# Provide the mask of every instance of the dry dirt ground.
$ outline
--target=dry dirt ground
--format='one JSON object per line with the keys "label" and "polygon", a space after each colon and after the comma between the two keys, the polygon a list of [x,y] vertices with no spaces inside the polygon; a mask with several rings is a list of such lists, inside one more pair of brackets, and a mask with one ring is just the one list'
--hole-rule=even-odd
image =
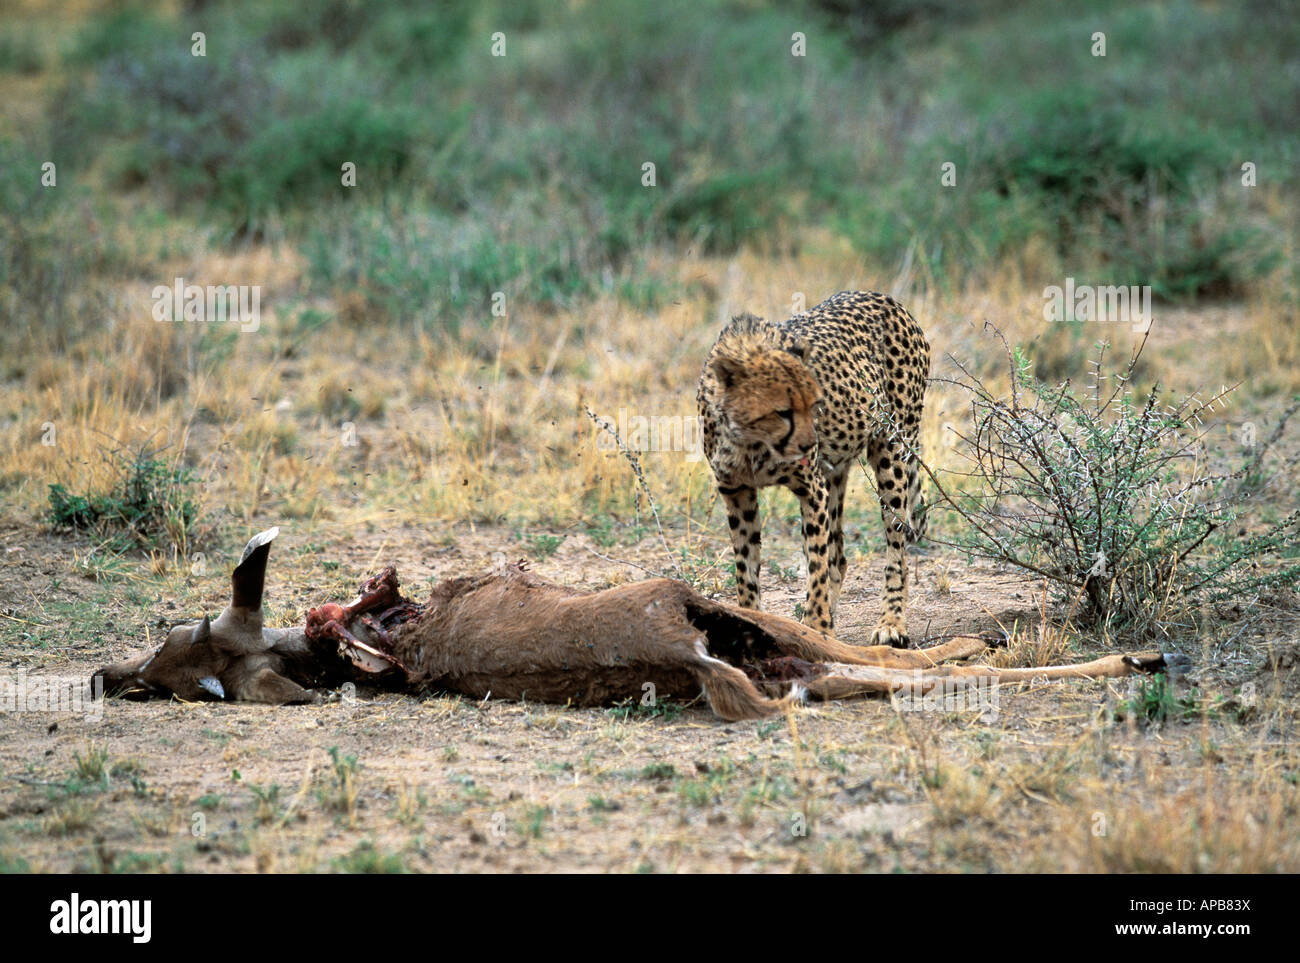
{"label": "dry dirt ground", "polygon": [[[108,701],[100,713],[0,712],[0,868],[11,871],[713,871],[1297,871],[1296,629],[1257,618],[1205,639],[1192,673],[1176,683],[1173,717],[1152,723],[1133,708],[1143,694],[1126,680],[1005,687],[992,706],[913,711],[879,700],[812,705],[767,722],[723,724],[702,704],[586,710],[362,691],[335,704],[301,707]],[[76,573],[85,544],[22,523],[0,527],[0,595],[6,638],[0,672],[77,678],[145,646],[167,622],[222,607],[234,547],[189,581],[181,598],[140,574],[105,584]],[[539,574],[592,589],[645,574],[620,560],[668,568],[660,542],[597,548],[586,534],[561,532],[527,542],[503,528],[376,528],[343,541],[296,534],[290,525],[275,544],[268,575],[267,604],[272,622],[294,622],[313,604],[349,595],[356,582],[382,564],[396,564],[408,594],[418,597],[429,580],[486,569],[501,554],[530,557]],[[932,548],[917,553],[909,622],[917,636],[1004,626],[1015,633],[1008,661],[1092,656],[1040,625],[1038,590],[1022,576],[964,563]],[[874,625],[883,563],[871,552],[852,560],[841,606],[840,638],[861,641]],[[764,572],[765,608],[788,613],[803,590],[796,571]],[[772,558],[789,558],[798,544],[780,529],[767,533]]]}

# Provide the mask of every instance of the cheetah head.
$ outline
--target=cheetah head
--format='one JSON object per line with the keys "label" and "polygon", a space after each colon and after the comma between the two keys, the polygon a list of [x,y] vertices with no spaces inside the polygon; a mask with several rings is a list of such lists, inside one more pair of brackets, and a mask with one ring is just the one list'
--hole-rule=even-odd
{"label": "cheetah head", "polygon": [[780,344],[772,326],[764,333],[755,322],[743,335],[720,341],[708,366],[718,385],[715,396],[730,432],[742,443],[760,443],[766,446],[778,462],[805,463],[815,457],[817,440],[814,417],[821,404],[821,393],[816,380],[804,363],[806,348],[802,343]]}

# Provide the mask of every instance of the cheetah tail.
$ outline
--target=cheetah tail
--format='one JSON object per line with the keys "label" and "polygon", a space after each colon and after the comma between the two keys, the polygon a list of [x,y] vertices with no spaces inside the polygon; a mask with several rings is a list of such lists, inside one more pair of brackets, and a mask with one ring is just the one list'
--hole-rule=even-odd
{"label": "cheetah tail", "polygon": [[910,516],[906,529],[906,543],[911,544],[919,543],[925,536],[927,529],[927,512],[928,508],[922,488],[922,481],[920,472],[914,464],[910,467],[909,480],[909,492],[908,503],[910,510]]}

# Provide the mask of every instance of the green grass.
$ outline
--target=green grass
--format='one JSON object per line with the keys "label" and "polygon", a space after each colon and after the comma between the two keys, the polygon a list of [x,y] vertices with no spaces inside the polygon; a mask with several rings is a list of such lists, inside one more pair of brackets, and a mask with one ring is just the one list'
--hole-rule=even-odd
{"label": "green grass", "polygon": [[723,754],[715,764],[701,766],[697,763],[695,776],[678,776],[675,786],[676,791],[683,804],[698,807],[706,806],[718,801],[729,787],[736,772],[736,766]]}
{"label": "green grass", "polygon": [[628,699],[605,710],[606,715],[612,719],[624,722],[636,719],[655,719],[665,721],[671,721],[680,717],[684,710],[682,704],[669,700],[656,699],[649,703]]}
{"label": "green grass", "polygon": [[546,823],[550,816],[550,808],[543,805],[531,805],[526,808],[523,818],[519,821],[518,828],[522,834],[535,839],[541,838]]}
{"label": "green grass", "polygon": [[[102,449],[102,457],[110,464],[113,480],[108,489],[100,492],[72,492],[60,483],[49,485],[47,521],[56,528],[93,532],[107,539],[107,546],[118,553],[129,548],[153,548],[169,545],[187,547],[198,514],[199,484],[191,469],[165,461],[156,450],[140,447],[134,450]],[[113,574],[110,564],[105,574]]]}
{"label": "green grass", "polygon": [[23,874],[32,872],[29,862],[20,856],[13,855],[7,852],[0,852],[0,874],[6,875]]}
{"label": "green grass", "polygon": [[109,774],[108,751],[105,746],[97,746],[92,744],[87,747],[84,755],[79,751],[74,751],[74,768],[76,777],[86,782],[106,782]]}
{"label": "green grass", "polygon": [[661,763],[648,764],[636,773],[634,777],[649,781],[660,781],[673,779],[677,775],[675,767],[670,763]]}
{"label": "green grass", "polygon": [[370,840],[364,840],[349,853],[334,859],[333,866],[339,872],[353,874],[401,874],[409,872],[400,853],[379,851]]}
{"label": "green grass", "polygon": [[1138,680],[1132,696],[1117,707],[1117,717],[1122,718],[1133,718],[1143,723],[1162,723],[1179,719],[1195,719],[1200,712],[1199,701],[1194,689],[1181,694],[1177,692],[1175,686],[1170,684],[1164,674]]}
{"label": "green grass", "polygon": [[344,814],[351,818],[355,812],[358,789],[359,765],[357,756],[342,754],[337,746],[326,749],[331,761],[331,771],[321,785],[317,787],[317,797],[323,807],[328,811]]}
{"label": "green grass", "polygon": [[520,532],[517,537],[526,544],[531,554],[537,558],[547,558],[554,555],[564,540],[564,536],[542,532],[534,533],[528,533]]}

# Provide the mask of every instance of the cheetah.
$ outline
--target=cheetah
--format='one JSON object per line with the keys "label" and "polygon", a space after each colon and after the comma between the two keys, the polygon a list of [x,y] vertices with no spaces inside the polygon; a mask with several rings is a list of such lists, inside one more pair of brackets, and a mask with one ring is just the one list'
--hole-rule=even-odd
{"label": "cheetah", "polygon": [[906,648],[905,608],[908,573],[905,546],[923,534],[924,512],[917,461],[919,427],[930,364],[930,347],[917,323],[899,301],[880,293],[842,292],[778,325],[747,314],[734,318],[721,333],[706,359],[697,390],[703,446],[728,515],[740,606],[759,609],[760,531],[757,490],[774,484],[788,487],[800,501],[808,580],[802,622],[832,636],[835,610],[846,570],[842,521],[847,476],[853,462],[864,450],[875,474],[887,542],[883,613],[870,642]]}

